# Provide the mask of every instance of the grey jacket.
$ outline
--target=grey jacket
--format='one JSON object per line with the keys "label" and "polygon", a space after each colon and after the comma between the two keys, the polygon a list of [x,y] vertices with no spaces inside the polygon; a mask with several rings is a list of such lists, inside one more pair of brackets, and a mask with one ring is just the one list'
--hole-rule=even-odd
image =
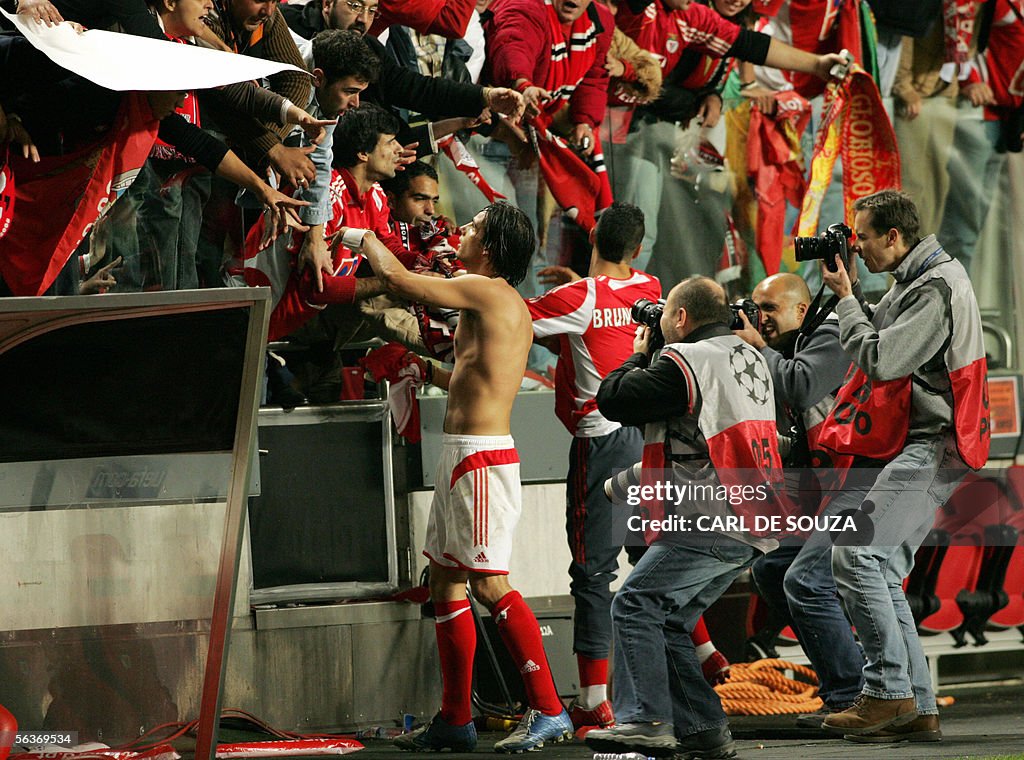
{"label": "grey jacket", "polygon": [[921,274],[940,263],[951,259],[932,234],[916,245],[892,273],[896,281],[874,308],[851,295],[840,300],[836,308],[840,324],[840,339],[843,349],[871,380],[886,381],[913,375],[909,438],[932,437],[952,428],[952,395],[943,355],[951,336],[952,324],[949,287],[942,278],[933,278],[916,289],[905,299],[899,298]]}

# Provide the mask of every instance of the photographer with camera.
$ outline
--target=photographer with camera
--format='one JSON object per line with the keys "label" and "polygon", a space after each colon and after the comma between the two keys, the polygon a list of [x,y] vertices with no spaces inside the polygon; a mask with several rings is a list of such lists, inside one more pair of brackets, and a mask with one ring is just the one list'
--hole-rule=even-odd
{"label": "photographer with camera", "polygon": [[855,239],[851,252],[862,256],[870,272],[891,272],[895,282],[874,308],[859,300],[841,257],[834,257],[835,271],[822,270],[824,282],[837,296],[841,344],[857,368],[837,393],[836,403],[819,436],[819,445],[854,457],[853,466],[881,466],[877,477],[861,478],[867,484],[847,485],[835,497],[837,511],[851,510],[858,522],[857,536],[841,536],[832,550],[833,575],[845,608],[857,630],[866,658],[863,691],[852,708],[826,717],[823,726],[858,742],[937,741],[941,736],[928,666],[901,583],[912,569],[914,555],[933,523],[936,510],[947,500],[968,470],[984,466],[988,455],[989,437],[986,364],[979,309],[964,267],[945,252],[933,234],[920,238],[918,211],[909,196],[896,190],[885,190],[859,199],[855,204]]}
{"label": "photographer with camera", "polygon": [[[607,477],[640,461],[643,447],[641,430],[606,419],[597,408],[595,399],[601,380],[630,356],[638,320],[657,322],[660,312],[661,283],[654,277],[631,267],[640,251],[645,229],[644,212],[630,204],[615,202],[602,212],[591,238],[593,247],[588,277],[581,279],[565,267],[550,267],[539,271],[540,277],[565,283],[526,303],[532,315],[535,339],[558,355],[555,380],[555,413],[573,436],[566,479],[566,531],[572,558],[569,570],[574,605],[573,650],[577,656],[581,693],[568,708],[575,727],[613,725],[614,717],[607,693],[608,658],[612,640],[610,583],[615,579],[622,542],[613,539],[613,503],[603,486]],[[713,683],[724,680],[729,663],[715,647],[700,620],[691,635],[706,679]],[[634,564],[643,547],[626,547]]]}
{"label": "photographer with camera", "polygon": [[[796,274],[782,273],[768,277],[753,288],[752,299],[760,311],[760,331],[743,314],[743,328],[733,333],[761,352],[772,375],[780,436],[790,444],[783,460],[792,496],[798,496],[803,514],[817,514],[823,510],[820,492],[803,484],[810,468],[828,468],[833,464],[817,445],[817,433],[834,400],[835,391],[841,386],[851,361],[840,345],[838,320],[832,312],[834,297],[822,305],[820,293],[813,301],[805,281]],[[826,714],[847,709],[861,691],[864,657],[839,602],[831,565],[831,542],[826,533],[782,539],[779,549],[757,560],[750,571],[758,591],[779,622],[768,630],[772,639],[786,624],[791,626],[820,680],[819,694],[825,703],[820,713],[797,716],[797,727],[818,728]],[[824,514],[835,514],[834,502],[824,504]],[[843,237],[841,255],[847,256]]]}
{"label": "photographer with camera", "polygon": [[[648,502],[650,546],[612,601],[615,678],[613,704],[619,725],[587,733],[586,744],[599,751],[663,754],[674,751],[686,756],[730,757],[734,746],[720,698],[704,679],[689,634],[696,620],[758,556],[777,547],[776,540],[725,525],[700,532],[700,519],[666,530],[694,504],[686,500],[670,513],[672,501]],[[627,425],[644,425],[643,474],[657,478],[659,471],[669,470],[674,482],[685,483],[687,474],[724,483],[740,470],[754,474],[760,483],[777,483],[779,462],[770,376],[764,358],[729,331],[732,318],[722,287],[709,277],[691,277],[676,285],[669,294],[659,323],[666,345],[655,360],[649,355],[653,330],[646,326],[638,328],[633,347],[635,353],[604,379],[597,395],[598,409],[607,418]],[[763,506],[777,504],[770,496]]]}
{"label": "photographer with camera", "polygon": [[[590,237],[593,246],[588,277],[567,282],[528,302],[536,342],[542,342],[558,356],[555,379],[555,414],[573,436],[566,479],[566,530],[572,557],[569,570],[574,607],[573,650],[577,656],[581,693],[568,708],[575,727],[612,725],[615,721],[607,694],[608,657],[612,638],[610,611],[612,595],[609,585],[615,579],[621,547],[612,540],[612,503],[604,493],[603,482],[614,470],[628,467],[640,459],[643,443],[640,430],[605,419],[594,401],[601,380],[631,354],[636,325],[630,318],[631,304],[642,299],[659,299],[661,292],[660,280],[631,267],[641,248],[645,222],[643,212],[635,206],[616,202],[603,211]],[[540,271],[540,277],[567,281],[576,274],[567,269],[551,267]]]}

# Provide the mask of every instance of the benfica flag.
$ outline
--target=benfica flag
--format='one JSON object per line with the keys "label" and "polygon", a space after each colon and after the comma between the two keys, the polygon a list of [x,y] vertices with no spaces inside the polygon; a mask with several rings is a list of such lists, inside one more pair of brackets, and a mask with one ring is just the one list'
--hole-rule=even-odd
{"label": "benfica flag", "polygon": [[[16,154],[10,157],[9,167],[17,178],[16,193],[17,213],[12,216],[0,246],[0,272],[14,296],[38,296],[48,289],[108,204],[129,186],[146,160],[157,138],[158,124],[143,93],[126,93],[112,127],[102,142],[71,155],[45,158],[35,163]],[[13,203],[6,209],[13,212]]]}
{"label": "benfica flag", "polygon": [[854,65],[843,82],[830,82],[825,94],[825,115],[816,138],[812,156],[810,181],[804,196],[797,231],[798,236],[813,236],[817,233],[822,201],[831,180],[832,171],[837,158],[842,157],[845,221],[852,226],[854,201],[883,189],[899,189],[901,185],[900,157],[893,129],[883,107],[880,94],[874,81],[860,66]]}

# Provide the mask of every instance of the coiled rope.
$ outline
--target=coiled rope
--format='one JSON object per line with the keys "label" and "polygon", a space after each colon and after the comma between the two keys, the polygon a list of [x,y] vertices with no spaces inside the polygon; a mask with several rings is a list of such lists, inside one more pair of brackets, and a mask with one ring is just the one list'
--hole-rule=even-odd
{"label": "coiled rope", "polygon": [[[821,709],[823,703],[818,694],[818,679],[816,673],[810,668],[779,659],[764,659],[751,663],[733,663],[727,681],[723,684],[715,687],[726,715],[765,715],[811,713]],[[786,676],[787,670],[793,677]]]}

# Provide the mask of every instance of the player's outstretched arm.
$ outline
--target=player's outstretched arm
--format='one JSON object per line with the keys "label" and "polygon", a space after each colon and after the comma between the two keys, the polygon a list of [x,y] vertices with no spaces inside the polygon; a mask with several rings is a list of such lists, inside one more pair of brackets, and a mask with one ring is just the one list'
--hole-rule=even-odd
{"label": "player's outstretched arm", "polygon": [[[480,311],[498,303],[500,291],[497,284],[489,278],[480,275],[466,274],[451,279],[415,273],[407,270],[388,248],[370,231],[349,229],[343,233],[343,237],[350,235],[353,243],[355,234],[362,233],[361,251],[389,291],[407,300],[447,308]],[[350,240],[345,240],[346,245],[351,245]]]}

